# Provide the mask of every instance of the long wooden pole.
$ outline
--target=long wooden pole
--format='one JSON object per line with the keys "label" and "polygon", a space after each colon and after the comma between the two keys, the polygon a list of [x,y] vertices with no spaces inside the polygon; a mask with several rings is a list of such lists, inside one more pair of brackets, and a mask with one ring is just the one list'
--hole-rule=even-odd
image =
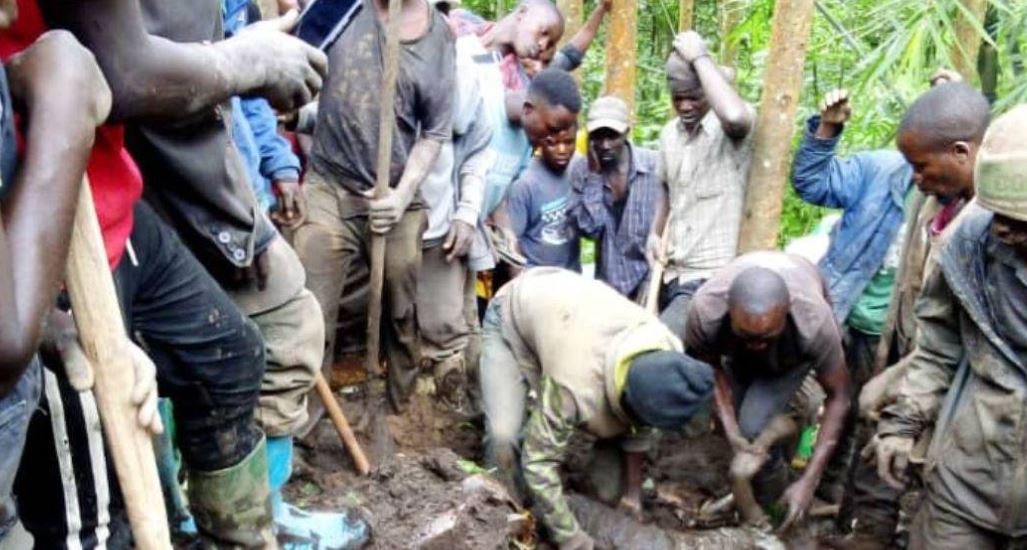
{"label": "long wooden pole", "polygon": [[316,378],[315,388],[320,397],[339,436],[354,462],[357,472],[362,475],[367,475],[370,471],[370,465],[343,412],[324,377],[319,374]]}
{"label": "long wooden pole", "polygon": [[618,97],[627,103],[630,112],[634,113],[635,99],[635,72],[637,64],[637,0],[614,0],[609,25],[609,44],[606,49],[606,93]]}
{"label": "long wooden pole", "polygon": [[739,253],[757,250],[775,248],[783,203],[783,192],[790,165],[790,149],[802,84],[804,64],[811,28],[815,0],[777,0],[773,19],[771,40],[755,137],[755,150],[750,172],[739,245]]}
{"label": "long wooden pole", "polygon": [[695,0],[680,0],[679,5],[679,15],[678,30],[681,32],[692,30],[694,25],[694,16]]}
{"label": "long wooden pole", "polygon": [[125,352],[124,343],[127,337],[88,183],[83,180],[72,232],[67,267],[66,282],[81,345],[94,370],[95,380],[94,392],[137,548],[144,550],[171,550],[170,536],[151,437],[136,422],[136,409],[131,403],[129,390],[134,385],[134,372],[130,356]]}
{"label": "long wooden pole", "polygon": [[[377,167],[377,177],[374,189],[376,198],[383,197],[389,188],[391,155],[395,120],[395,100],[399,58],[399,19],[402,0],[389,0],[386,30],[386,49],[384,57],[384,72],[380,90],[381,94]],[[372,238],[370,260],[370,298],[368,306],[367,354],[366,361],[368,373],[380,372],[379,362],[382,301],[386,247],[385,235],[374,234]]]}
{"label": "long wooden pole", "polygon": [[961,74],[967,82],[973,82],[978,75],[977,66],[978,56],[982,42],[984,38],[979,31],[983,27],[988,5],[988,0],[960,0],[966,11],[960,10],[956,17],[954,43],[950,51],[949,56],[955,70]]}

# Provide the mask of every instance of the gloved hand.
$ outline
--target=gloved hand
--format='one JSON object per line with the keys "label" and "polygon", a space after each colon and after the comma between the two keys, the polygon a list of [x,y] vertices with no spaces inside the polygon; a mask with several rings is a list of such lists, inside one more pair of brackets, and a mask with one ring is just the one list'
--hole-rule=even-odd
{"label": "gloved hand", "polygon": [[560,544],[559,550],[593,550],[595,546],[593,539],[585,532],[579,528],[579,529],[572,537]]}
{"label": "gloved hand", "polygon": [[875,435],[862,451],[861,456],[866,459],[876,458],[879,477],[894,488],[901,489],[906,487],[907,472],[910,456],[914,447],[915,441],[912,437],[893,435],[880,436]]}
{"label": "gloved hand", "polygon": [[266,98],[274,108],[280,111],[289,111],[298,109],[311,101],[321,88],[328,66],[327,55],[288,33],[299,21],[298,11],[293,10],[278,18],[260,22],[246,27],[235,36],[214,44],[228,56],[226,65],[238,72],[233,74],[246,90],[251,90],[252,94]]}
{"label": "gloved hand", "polygon": [[137,421],[140,427],[155,435],[163,433],[163,426],[158,409],[158,391],[156,377],[156,366],[145,352],[132,342],[126,339],[123,345],[127,346],[127,352],[132,359],[134,375],[134,382],[131,394],[131,402],[138,408]]}

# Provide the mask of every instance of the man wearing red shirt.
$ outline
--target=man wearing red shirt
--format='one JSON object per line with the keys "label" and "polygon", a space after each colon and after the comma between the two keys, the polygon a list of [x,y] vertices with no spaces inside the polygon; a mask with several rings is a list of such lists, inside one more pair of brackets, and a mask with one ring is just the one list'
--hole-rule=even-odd
{"label": "man wearing red shirt", "polygon": [[[189,474],[190,504],[205,543],[247,548],[262,548],[272,543],[268,499],[267,470],[262,433],[255,425],[253,417],[265,362],[264,347],[257,327],[244,315],[171,230],[147,206],[137,201],[142,188],[140,174],[124,149],[122,128],[109,126],[100,132],[88,169],[107,248],[129,330],[144,343],[157,366],[162,393],[174,401],[178,440]],[[117,33],[136,55],[150,55],[150,64],[137,69],[135,82],[117,82],[121,92],[115,99],[113,117],[178,115],[223,95],[263,94],[285,107],[307,99],[320,82],[306,47],[279,33],[252,34],[229,44],[177,44],[145,35],[137,2],[114,0],[89,5],[99,18],[117,24]],[[46,29],[35,2],[18,0],[21,17],[15,28],[0,35],[0,52],[6,57],[26,46]],[[254,58],[274,57],[257,72],[250,63],[245,70],[230,69]],[[52,522],[43,517],[39,526],[45,530]]]}

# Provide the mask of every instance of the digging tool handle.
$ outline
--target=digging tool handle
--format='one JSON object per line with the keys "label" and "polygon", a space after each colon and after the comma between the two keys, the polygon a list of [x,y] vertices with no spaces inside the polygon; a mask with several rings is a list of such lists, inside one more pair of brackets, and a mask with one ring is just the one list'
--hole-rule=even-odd
{"label": "digging tool handle", "polygon": [[127,337],[88,182],[84,177],[74,222],[67,265],[66,283],[81,344],[95,372],[94,394],[124,500],[136,547],[142,550],[171,550],[170,536],[154,452],[150,435],[136,423],[136,409],[130,401],[130,390],[134,384],[134,372],[131,358],[125,351],[123,342]]}
{"label": "digging tool handle", "polygon": [[[402,0],[389,0],[388,9],[388,22],[386,28],[386,44],[384,60],[384,73],[381,87],[377,171],[374,196],[379,199],[387,192],[389,185],[393,134],[392,130],[395,124],[395,112],[394,108],[399,60],[399,43],[398,28],[400,9]],[[384,235],[374,234],[371,242],[370,265],[370,298],[368,306],[367,354],[366,358],[368,374],[376,374],[382,372],[379,363],[380,339],[380,329],[386,243]]]}
{"label": "digging tool handle", "polygon": [[[654,314],[658,313],[658,302],[665,266],[664,262],[657,262],[652,267],[646,294],[645,309]],[[670,239],[670,216],[668,216],[663,228],[661,239],[660,250],[661,256],[665,256],[668,250]]]}
{"label": "digging tool handle", "polygon": [[340,438],[350,454],[360,475],[367,475],[370,471],[370,465],[346,418],[323,375],[318,373],[316,380],[316,389]]}

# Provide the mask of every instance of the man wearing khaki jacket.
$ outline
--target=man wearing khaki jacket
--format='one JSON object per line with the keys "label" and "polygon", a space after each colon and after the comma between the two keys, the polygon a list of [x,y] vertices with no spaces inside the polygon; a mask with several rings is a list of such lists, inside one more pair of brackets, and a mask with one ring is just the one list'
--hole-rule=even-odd
{"label": "man wearing khaki jacket", "polygon": [[[550,534],[561,549],[587,550],[593,547],[592,539],[580,529],[564,498],[558,472],[572,435],[580,429],[601,439],[619,439],[624,455],[624,487],[622,504],[636,511],[640,510],[641,460],[649,445],[649,428],[678,429],[712,396],[713,374],[710,366],[683,355],[681,341],[654,316],[604,284],[558,268],[533,268],[503,287],[490,304],[484,319],[481,382],[486,421],[487,457],[509,486],[517,470],[519,438],[523,436],[519,459],[526,488]],[[538,395],[529,406],[528,394],[533,390]]]}

